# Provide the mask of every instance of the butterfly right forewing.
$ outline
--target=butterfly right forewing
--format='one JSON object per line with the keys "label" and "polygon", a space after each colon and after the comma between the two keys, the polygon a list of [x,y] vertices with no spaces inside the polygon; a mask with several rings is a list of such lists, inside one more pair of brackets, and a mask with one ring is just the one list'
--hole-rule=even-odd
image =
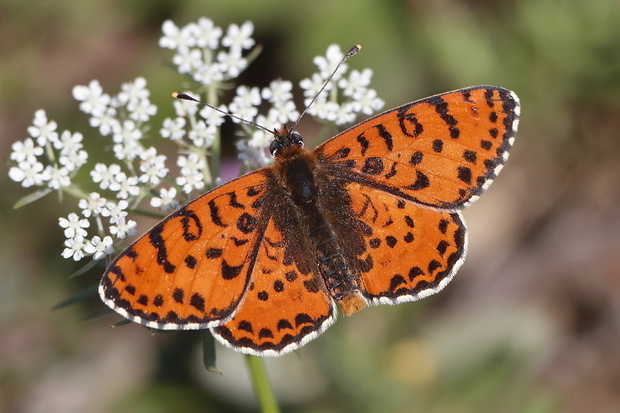
{"label": "butterfly right forewing", "polygon": [[450,210],[459,209],[474,201],[491,183],[504,164],[514,140],[519,118],[519,102],[516,94],[506,89],[490,86],[478,86],[446,93],[419,100],[383,113],[357,125],[317,147],[316,151],[321,158],[350,170],[349,178],[421,204]]}

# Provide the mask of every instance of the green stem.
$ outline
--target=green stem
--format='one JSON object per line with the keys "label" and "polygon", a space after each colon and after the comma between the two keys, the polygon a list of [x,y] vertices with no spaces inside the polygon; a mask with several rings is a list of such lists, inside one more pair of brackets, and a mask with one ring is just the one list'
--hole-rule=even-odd
{"label": "green stem", "polygon": [[158,212],[155,212],[138,208],[133,208],[132,207],[131,212],[147,217],[149,217],[154,218],[160,220],[164,218],[165,216]]}
{"label": "green stem", "polygon": [[264,367],[263,359],[260,357],[250,355],[246,355],[246,360],[250,373],[253,384],[260,406],[261,412],[266,413],[279,413],[280,409],[275,398]]}
{"label": "green stem", "polygon": [[[219,127],[216,133],[215,140],[210,148],[211,158],[210,156],[211,170],[212,176],[220,177],[221,159],[221,135]],[[218,100],[217,89],[215,84],[210,84],[207,89],[206,98],[207,103],[213,106],[218,106]],[[214,180],[210,182],[211,187],[215,187],[215,182]]]}

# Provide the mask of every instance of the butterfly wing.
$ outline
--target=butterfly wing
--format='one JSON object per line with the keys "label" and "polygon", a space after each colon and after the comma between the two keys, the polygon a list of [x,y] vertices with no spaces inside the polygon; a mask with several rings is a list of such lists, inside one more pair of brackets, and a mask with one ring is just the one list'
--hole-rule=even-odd
{"label": "butterfly wing", "polygon": [[200,329],[219,324],[232,316],[249,282],[255,261],[259,240],[265,230],[267,222],[261,218],[268,185],[264,170],[259,170],[223,185],[209,192],[176,211],[156,225],[147,233],[117,257],[105,273],[99,287],[100,296],[107,305],[128,319],[153,328],[164,329]]}
{"label": "butterfly wing", "polygon": [[418,300],[439,291],[447,285],[463,262],[466,254],[466,229],[460,213],[420,207],[415,202],[400,198],[379,189],[353,182],[347,188],[351,197],[351,206],[354,216],[368,229],[363,232],[365,246],[364,252],[359,258],[360,289],[365,298],[373,304],[396,304],[401,302]]}
{"label": "butterfly wing", "polygon": [[402,198],[433,207],[452,210],[461,208],[472,202],[487,188],[503,166],[514,140],[519,118],[519,101],[514,93],[505,89],[489,86],[480,86],[445,93],[407,104],[374,117],[340,134],[316,148],[317,156],[351,171],[350,177],[358,182],[378,188]]}
{"label": "butterfly wing", "polygon": [[130,320],[157,329],[210,329],[222,343],[241,352],[258,355],[278,355],[294,350],[324,331],[335,319],[335,305],[318,275],[316,263],[308,252],[307,239],[299,235],[302,228],[292,203],[283,193],[271,168],[265,168],[226,184],[196,199],[167,217],[121,254],[106,271],[100,285],[100,296],[106,304]]}
{"label": "butterfly wing", "polygon": [[358,221],[363,235],[363,246],[356,245],[360,292],[369,302],[393,304],[420,299],[441,290],[452,278],[465,258],[467,241],[465,224],[458,210],[473,202],[490,184],[506,161],[518,125],[519,109],[518,99],[514,93],[502,88],[483,86],[454,91],[420,100],[383,113],[348,130],[316,148],[317,157],[331,174],[345,181],[352,213]]}
{"label": "butterfly wing", "polygon": [[[284,229],[277,224],[278,219],[272,218],[267,227],[257,255],[256,264],[248,290],[242,300],[239,310],[229,322],[212,329],[214,336],[225,345],[242,352],[262,356],[273,356],[290,352],[316,337],[334,322],[336,316],[335,305],[325,286],[317,276],[318,272],[314,261],[306,258],[311,257],[303,244],[305,240],[299,236],[299,226],[291,223]],[[292,212],[282,207],[279,212],[285,214]],[[287,232],[298,232],[293,236],[288,236]]]}

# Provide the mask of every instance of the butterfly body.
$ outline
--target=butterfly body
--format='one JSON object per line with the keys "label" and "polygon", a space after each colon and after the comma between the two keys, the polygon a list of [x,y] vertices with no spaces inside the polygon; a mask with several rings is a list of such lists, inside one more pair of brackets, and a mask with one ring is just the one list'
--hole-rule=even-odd
{"label": "butterfly body", "polygon": [[[298,144],[284,149],[276,155],[274,169],[276,176],[275,184],[285,188],[275,210],[289,210],[291,215],[279,214],[274,217],[277,226],[282,232],[297,231],[299,234],[289,234],[285,239],[300,237],[307,242],[299,259],[306,259],[308,267],[314,267],[313,272],[321,276],[313,279],[316,287],[328,292],[341,306],[346,314],[351,314],[361,309],[366,305],[359,288],[359,267],[350,263],[356,263],[356,257],[364,250],[361,224],[355,221],[346,189],[346,178],[341,176],[344,171],[340,171],[324,158],[318,158]],[[282,139],[280,133],[286,133],[285,129],[276,135],[276,140]],[[282,203],[289,203],[288,207],[283,207]]]}
{"label": "butterfly body", "polygon": [[355,126],[308,152],[299,135],[284,128],[277,131],[270,148],[276,159],[273,166],[257,170],[208,192],[164,219],[117,258],[103,277],[99,292],[105,303],[127,318],[150,327],[164,329],[210,329],[220,342],[241,352],[259,355],[278,355],[294,350],[320,334],[335,321],[338,304],[345,314],[352,314],[368,305],[393,304],[420,299],[441,290],[450,281],[464,260],[467,247],[466,229],[460,210],[477,198],[489,185],[505,162],[517,128],[520,107],[515,93],[492,86],[479,86],[434,96],[385,112]]}

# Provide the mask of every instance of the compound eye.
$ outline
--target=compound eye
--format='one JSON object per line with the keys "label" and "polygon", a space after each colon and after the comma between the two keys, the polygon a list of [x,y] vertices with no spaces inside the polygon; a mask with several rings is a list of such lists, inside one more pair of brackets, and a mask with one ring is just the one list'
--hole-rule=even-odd
{"label": "compound eye", "polygon": [[301,135],[297,132],[293,132],[292,131],[291,136],[293,143],[301,147],[305,146],[302,138]]}
{"label": "compound eye", "polygon": [[269,150],[273,157],[274,156],[275,156],[277,152],[281,149],[282,146],[279,140],[275,139],[271,142],[269,149]]}

